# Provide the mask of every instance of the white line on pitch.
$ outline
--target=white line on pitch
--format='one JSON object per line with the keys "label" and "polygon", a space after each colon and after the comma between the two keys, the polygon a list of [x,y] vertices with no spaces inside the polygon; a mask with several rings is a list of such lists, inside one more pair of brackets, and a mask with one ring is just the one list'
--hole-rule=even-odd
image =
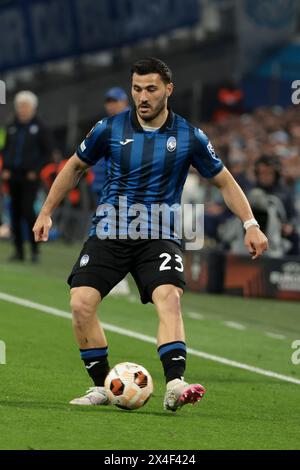
{"label": "white line on pitch", "polygon": [[231,321],[224,321],[223,323],[225,326],[239,330],[246,330],[246,327],[243,325],[239,323]]}
{"label": "white line on pitch", "polygon": [[188,312],[184,313],[184,315],[190,318],[198,320],[202,320],[204,319],[204,315],[199,313],[193,312]]}
{"label": "white line on pitch", "polygon": [[[295,384],[300,385],[300,380],[292,377],[283,375],[275,372],[259,368],[235,361],[218,356],[210,354],[190,348],[188,348],[188,353],[195,356],[233,367],[234,367],[265,376],[288,382]],[[57,309],[8,294],[0,292],[0,300],[2,300],[46,313],[60,317],[71,319],[71,313]],[[103,327],[108,331],[115,332],[115,333],[141,340],[148,343],[156,344],[156,339],[152,337],[113,325],[105,323],[102,323]]]}
{"label": "white line on pitch", "polygon": [[282,340],[286,339],[286,335],[285,337],[284,335],[270,332],[265,332],[265,334],[269,337],[280,340]]}

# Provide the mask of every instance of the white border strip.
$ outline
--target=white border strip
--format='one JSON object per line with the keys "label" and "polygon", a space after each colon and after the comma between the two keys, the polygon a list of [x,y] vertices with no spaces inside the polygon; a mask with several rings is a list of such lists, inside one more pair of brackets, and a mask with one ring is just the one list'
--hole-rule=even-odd
{"label": "white border strip", "polygon": [[[189,348],[187,350],[189,354],[229,366],[234,367],[265,376],[298,385],[300,385],[300,380],[292,377],[283,375],[272,371],[266,370],[217,356],[193,349]],[[8,294],[0,292],[0,299],[5,301],[26,307],[59,317],[71,319],[72,315],[68,312],[34,302]],[[147,343],[156,344],[156,339],[152,337],[126,329],[106,323],[102,323],[102,325],[106,330],[132,338],[138,339]]]}

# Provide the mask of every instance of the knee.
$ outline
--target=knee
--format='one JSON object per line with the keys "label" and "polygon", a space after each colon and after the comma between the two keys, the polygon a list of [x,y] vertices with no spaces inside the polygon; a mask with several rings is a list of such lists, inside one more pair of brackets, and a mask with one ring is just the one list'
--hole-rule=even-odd
{"label": "knee", "polygon": [[169,311],[176,315],[181,315],[180,300],[182,294],[182,290],[172,285],[167,285],[165,286],[161,286],[156,289],[153,294],[153,301],[159,310]]}
{"label": "knee", "polygon": [[96,315],[97,302],[85,295],[79,292],[75,292],[71,294],[71,299],[70,303],[72,311],[73,318],[73,322],[81,324],[89,321],[93,315]]}

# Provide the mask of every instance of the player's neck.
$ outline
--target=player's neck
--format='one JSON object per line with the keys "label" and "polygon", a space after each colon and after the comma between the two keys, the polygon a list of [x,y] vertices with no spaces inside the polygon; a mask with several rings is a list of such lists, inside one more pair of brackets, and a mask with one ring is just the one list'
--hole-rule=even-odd
{"label": "player's neck", "polygon": [[151,127],[156,128],[161,128],[167,119],[169,111],[167,107],[157,116],[157,117],[150,121],[146,121],[141,118],[137,112],[137,118],[141,126],[146,126],[149,128]]}

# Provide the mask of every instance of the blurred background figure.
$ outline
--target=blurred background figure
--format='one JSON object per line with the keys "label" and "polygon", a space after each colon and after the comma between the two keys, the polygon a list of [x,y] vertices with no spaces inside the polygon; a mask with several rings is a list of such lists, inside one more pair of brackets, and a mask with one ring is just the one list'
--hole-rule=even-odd
{"label": "blurred background figure", "polygon": [[233,114],[241,114],[243,110],[243,92],[237,84],[235,84],[233,80],[224,83],[220,85],[220,87],[217,91],[216,109],[214,111],[213,116],[213,120],[221,122],[226,119]]}
{"label": "blurred background figure", "polygon": [[21,261],[25,260],[24,241],[28,238],[31,248],[31,262],[38,262],[38,245],[34,242],[34,238],[31,230],[35,220],[34,204],[40,184],[40,172],[50,159],[52,150],[52,140],[49,132],[37,116],[38,99],[36,95],[30,91],[22,91],[16,94],[14,101],[15,116],[12,122],[6,128],[6,140],[3,151],[3,157],[2,180],[8,184],[11,202],[11,226],[14,248],[14,252],[9,261]]}
{"label": "blurred background figure", "polygon": [[[94,180],[94,176],[91,168],[80,180],[75,188],[71,190],[66,198],[60,204],[53,219],[53,224],[50,233],[50,240],[62,239],[66,244],[70,244],[85,238],[90,222],[90,218],[91,214],[94,210],[94,201],[91,190],[92,184]],[[42,200],[49,191],[54,180],[69,159],[64,157],[60,149],[55,149],[52,155],[52,159],[42,170],[40,174],[42,182],[43,191]]]}
{"label": "blurred background figure", "polygon": [[[270,206],[276,207],[276,212],[281,223],[281,235],[284,242],[284,252],[281,254],[292,255],[299,255],[299,235],[296,231],[296,215],[294,194],[290,191],[287,185],[284,185],[282,177],[282,166],[277,158],[271,157],[263,154],[256,162],[255,165],[256,187],[261,189],[267,197]],[[272,241],[272,230],[270,236]]]}
{"label": "blurred background figure", "polygon": [[104,104],[107,116],[113,116],[120,113],[125,111],[129,108],[129,104],[128,97],[126,93],[122,88],[118,87],[112,87],[106,92],[105,96],[105,100]]}

